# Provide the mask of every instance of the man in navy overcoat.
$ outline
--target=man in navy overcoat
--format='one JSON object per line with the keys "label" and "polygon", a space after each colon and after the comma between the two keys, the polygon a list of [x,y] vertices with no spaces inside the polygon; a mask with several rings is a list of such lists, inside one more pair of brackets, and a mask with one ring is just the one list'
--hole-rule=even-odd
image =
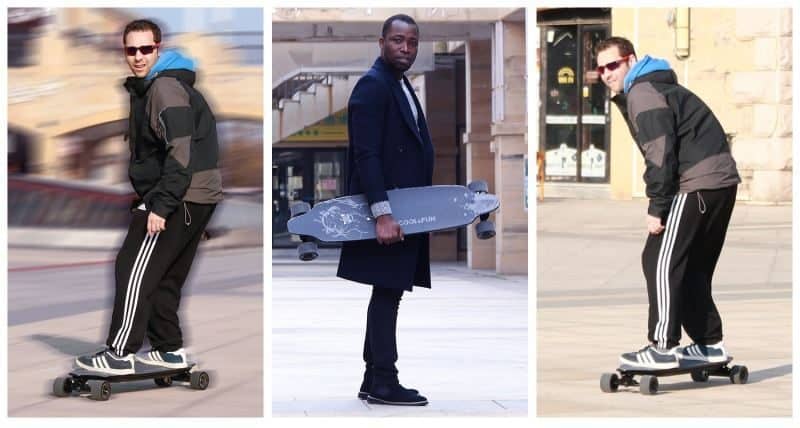
{"label": "man in navy overcoat", "polygon": [[404,236],[401,227],[393,218],[386,190],[432,185],[434,153],[423,111],[405,74],[415,61],[419,40],[419,29],[415,21],[407,15],[395,15],[385,21],[379,43],[381,54],[372,67],[356,84],[348,103],[348,130],[349,136],[347,194],[365,194],[376,221],[376,240],[343,242],[337,275],[345,279],[371,285],[373,289],[368,309],[363,357],[367,366],[358,396],[375,404],[408,405],[426,405],[428,400],[413,389],[404,388],[398,381],[396,333],[398,307],[404,291],[411,291],[413,286],[431,288],[428,234]]}

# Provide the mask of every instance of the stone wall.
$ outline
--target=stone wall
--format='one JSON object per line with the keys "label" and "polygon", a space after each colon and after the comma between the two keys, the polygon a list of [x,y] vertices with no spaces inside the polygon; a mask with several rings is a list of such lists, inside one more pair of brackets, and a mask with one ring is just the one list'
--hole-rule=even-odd
{"label": "stone wall", "polygon": [[[674,56],[674,30],[670,19],[674,9],[658,8],[615,8],[612,12],[612,34],[627,37],[633,42],[640,57],[647,54],[667,59],[677,74],[680,83],[688,87],[708,104],[731,137],[731,144],[743,181],[739,188],[739,199],[760,203],[782,203],[791,201],[792,145],[792,9],[714,8],[690,8],[690,56],[682,61]],[[630,154],[634,149],[621,115],[612,112],[612,192],[615,197],[644,197],[644,186],[641,179],[644,166],[638,153]]]}

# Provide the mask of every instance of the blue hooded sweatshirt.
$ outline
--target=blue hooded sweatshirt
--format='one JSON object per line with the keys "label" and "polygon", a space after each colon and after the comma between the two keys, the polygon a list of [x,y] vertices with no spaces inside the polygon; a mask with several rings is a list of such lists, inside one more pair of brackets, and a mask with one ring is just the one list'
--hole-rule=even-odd
{"label": "blue hooded sweatshirt", "polygon": [[624,80],[624,93],[628,93],[633,83],[638,77],[657,71],[664,71],[671,70],[669,63],[663,59],[650,57],[649,55],[646,55],[636,63],[627,74]]}
{"label": "blue hooded sweatshirt", "polygon": [[156,77],[159,72],[171,69],[183,69],[196,72],[195,61],[185,55],[177,49],[171,49],[163,52],[159,57],[156,63],[145,77],[145,80],[150,80]]}

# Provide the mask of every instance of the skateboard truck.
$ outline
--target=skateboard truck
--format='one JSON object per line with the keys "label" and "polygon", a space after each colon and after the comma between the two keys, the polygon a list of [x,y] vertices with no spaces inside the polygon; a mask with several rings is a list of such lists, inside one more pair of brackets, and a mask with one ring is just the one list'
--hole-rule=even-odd
{"label": "skateboard truck", "polygon": [[[299,235],[302,242],[298,247],[298,256],[301,261],[312,261],[318,257],[318,248],[316,243],[312,237],[305,235]],[[290,208],[291,218],[297,217],[311,210],[311,206],[306,202],[299,202],[294,204]]]}
{"label": "skateboard truck", "polygon": [[[494,223],[488,220],[489,216],[488,213],[479,216],[480,220],[476,225],[476,232],[478,239],[484,240],[493,238],[496,234]],[[469,190],[479,194],[483,194],[488,193],[488,183],[484,180],[471,181],[467,186]]]}

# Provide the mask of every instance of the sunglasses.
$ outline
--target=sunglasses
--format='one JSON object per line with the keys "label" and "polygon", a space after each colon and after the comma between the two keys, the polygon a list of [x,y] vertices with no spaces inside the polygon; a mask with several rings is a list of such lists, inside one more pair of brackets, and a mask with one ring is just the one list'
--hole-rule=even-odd
{"label": "sunglasses", "polygon": [[613,61],[602,66],[598,66],[596,69],[599,75],[602,76],[606,69],[610,71],[616,70],[621,64],[627,61],[631,54],[630,54],[618,60]]}
{"label": "sunglasses", "polygon": [[153,51],[160,45],[156,44],[154,45],[145,45],[136,47],[136,46],[125,47],[124,50],[127,56],[135,56],[138,50],[144,55],[148,55],[153,53]]}

